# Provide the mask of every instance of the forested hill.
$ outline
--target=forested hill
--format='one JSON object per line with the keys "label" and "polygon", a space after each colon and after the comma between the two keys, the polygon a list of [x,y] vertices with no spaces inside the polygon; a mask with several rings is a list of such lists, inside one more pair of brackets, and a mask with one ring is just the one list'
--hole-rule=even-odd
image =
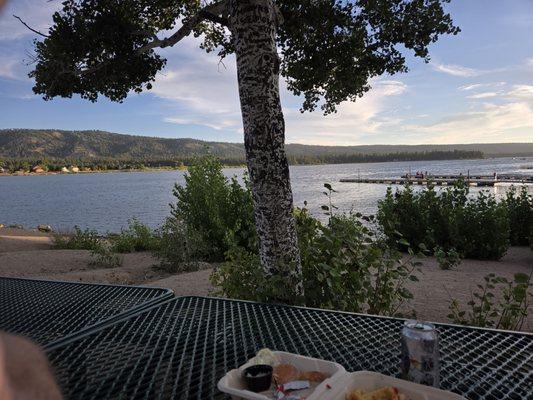
{"label": "forested hill", "polygon": [[[102,131],[79,131],[16,129],[0,129],[0,158],[14,160],[81,160],[85,161],[108,160],[125,160],[139,162],[149,165],[155,163],[178,162],[187,164],[194,156],[208,152],[216,155],[229,164],[244,163],[244,152],[243,145],[239,143],[209,142],[192,139],[172,139],[118,134]],[[380,145],[358,146],[325,146],[290,144],[286,146],[289,159],[292,164],[305,163],[327,163],[438,159],[479,158],[485,156],[522,156],[533,155],[533,143],[503,143],[499,144],[434,145]]]}

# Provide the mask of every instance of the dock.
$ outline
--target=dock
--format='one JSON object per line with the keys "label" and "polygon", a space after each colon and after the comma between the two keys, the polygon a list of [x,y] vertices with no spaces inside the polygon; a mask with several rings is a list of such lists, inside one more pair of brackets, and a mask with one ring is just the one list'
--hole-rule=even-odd
{"label": "dock", "polygon": [[460,179],[463,179],[469,186],[485,186],[487,187],[494,186],[501,183],[518,183],[520,184],[529,183],[533,184],[533,176],[497,176],[495,179],[493,175],[489,176],[470,176],[470,177],[458,175],[440,175],[431,177],[417,178],[403,176],[399,178],[345,178],[340,180],[340,182],[347,183],[367,183],[376,184],[399,185],[411,184],[414,185],[426,185],[430,184],[436,186],[443,186],[452,185]]}

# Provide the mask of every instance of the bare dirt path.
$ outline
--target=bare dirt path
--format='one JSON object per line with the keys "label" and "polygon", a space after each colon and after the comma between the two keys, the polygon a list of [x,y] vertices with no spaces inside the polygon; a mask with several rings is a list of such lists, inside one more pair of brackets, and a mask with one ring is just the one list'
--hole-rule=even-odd
{"label": "bare dirt path", "polygon": [[[178,274],[171,274],[163,271],[157,267],[157,260],[150,253],[139,253],[125,254],[122,267],[109,269],[94,268],[89,265],[90,255],[88,251],[68,250],[53,250],[50,236],[39,232],[2,228],[0,232],[0,276],[23,277],[86,282],[147,285],[171,288],[177,296],[196,295],[205,296],[212,295],[214,289],[208,279],[213,269],[209,268],[193,272]],[[469,300],[475,285],[482,282],[485,275],[492,273],[511,279],[516,272],[533,273],[533,252],[529,248],[513,247],[501,261],[464,260],[456,270],[446,271],[441,270],[434,259],[430,258],[423,260],[424,264],[419,275],[420,282],[408,284],[415,297],[411,305],[416,310],[418,318],[432,321],[449,322],[447,318],[449,304],[452,297],[464,304]],[[528,320],[523,329],[533,333],[533,308],[530,309]]]}

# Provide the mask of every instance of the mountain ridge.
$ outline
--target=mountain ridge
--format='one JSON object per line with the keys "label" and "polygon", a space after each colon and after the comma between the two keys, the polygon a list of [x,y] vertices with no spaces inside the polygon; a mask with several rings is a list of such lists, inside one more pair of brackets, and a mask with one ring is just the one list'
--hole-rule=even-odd
{"label": "mountain ridge", "polygon": [[[225,159],[244,159],[244,145],[240,143],[205,141],[188,138],[163,138],[122,134],[96,130],[77,131],[52,129],[0,129],[0,157],[14,159],[36,159],[40,158],[67,159],[169,159],[191,158],[196,155],[207,153],[207,146],[210,153]],[[531,143],[484,143],[460,144],[383,145],[327,146],[290,143],[285,146],[289,158],[297,158],[314,157],[323,158],[354,155],[368,156],[373,155],[434,152],[481,152],[488,157],[509,156],[533,156],[533,142]]]}

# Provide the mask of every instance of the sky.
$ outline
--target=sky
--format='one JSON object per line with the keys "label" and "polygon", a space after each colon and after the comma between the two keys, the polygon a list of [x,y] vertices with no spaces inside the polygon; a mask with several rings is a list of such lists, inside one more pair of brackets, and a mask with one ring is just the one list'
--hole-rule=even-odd
{"label": "sky", "polygon": [[[533,142],[533,0],[453,0],[446,8],[462,31],[458,36],[444,36],[430,47],[431,62],[427,63],[407,53],[408,73],[382,76],[372,81],[372,90],[355,102],[342,102],[336,114],[325,116],[319,111],[300,114],[301,99],[288,92],[281,80],[282,104],[286,120],[286,142],[294,143],[329,145],[521,142]],[[61,5],[59,0],[11,0],[0,14],[0,128],[48,128],[72,130],[103,130],[120,133],[176,138],[187,137],[213,141],[242,142],[243,136],[238,97],[234,57],[229,57],[221,63],[216,54],[207,54],[199,48],[197,39],[189,38],[160,53],[169,59],[167,65],[158,75],[151,91],[131,95],[122,103],[113,103],[101,96],[96,104],[79,98],[45,101],[32,93],[33,82],[27,75],[31,68],[27,63],[35,36],[11,15],[19,15],[32,27],[44,31],[50,26],[52,13]]]}

